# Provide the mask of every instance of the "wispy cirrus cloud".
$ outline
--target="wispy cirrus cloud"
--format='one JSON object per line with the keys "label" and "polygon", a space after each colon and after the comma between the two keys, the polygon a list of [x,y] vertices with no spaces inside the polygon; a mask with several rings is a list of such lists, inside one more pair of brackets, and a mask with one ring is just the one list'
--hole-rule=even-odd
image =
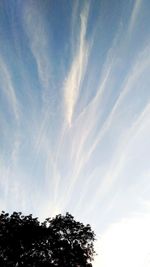
{"label": "wispy cirrus cloud", "polygon": [[141,130],[143,128],[149,125],[147,124],[150,123],[150,103],[148,103],[144,109],[135,121],[133,121],[131,128],[128,129],[123,135],[117,147],[110,165],[103,178],[102,184],[100,186],[95,195],[94,201],[91,205],[91,209],[93,209],[94,203],[96,204],[98,201],[109,193],[112,187],[121,174],[121,172],[126,163],[128,162],[129,154],[130,147],[131,147],[134,140]]}
{"label": "wispy cirrus cloud", "polygon": [[24,4],[23,15],[23,21],[24,29],[28,37],[29,41],[29,45],[37,66],[38,76],[39,76],[39,80],[43,89],[43,101],[47,103],[47,98],[49,94],[50,86],[52,78],[51,73],[52,68],[51,63],[51,59],[49,58],[50,52],[50,44],[48,40],[48,34],[47,27],[46,27],[42,13],[40,11],[38,3],[37,6],[35,2],[36,1],[28,1]]}
{"label": "wispy cirrus cloud", "polygon": [[[106,93],[112,89],[110,85],[112,80],[115,79],[114,75],[114,71],[116,70],[118,62],[118,57],[117,53],[118,49],[118,43],[120,38],[121,28],[119,28],[117,33],[114,38],[111,46],[107,53],[106,59],[102,69],[100,69],[100,77],[97,90],[95,96],[91,100],[84,108],[77,118],[72,126],[72,132],[73,136],[71,150],[71,157],[74,163],[74,167],[72,171],[72,177],[71,182],[67,191],[68,198],[71,194],[71,193],[77,181],[79,181],[81,172],[86,168],[86,165],[95,148],[96,148],[100,140],[98,142],[97,125],[100,120],[103,113],[104,108],[103,103],[103,99]],[[102,132],[100,131],[99,135]],[[89,184],[87,181],[87,185]],[[97,135],[94,137],[95,134]]]}
{"label": "wispy cirrus cloud", "polygon": [[122,103],[125,98],[131,89],[132,91],[134,86],[135,85],[140,78],[140,77],[143,73],[147,69],[150,64],[149,50],[149,46],[147,46],[139,55],[138,59],[136,61],[133,65],[132,69],[131,70],[125,79],[121,92],[113,107],[111,112],[108,117],[101,129],[100,132],[92,146],[88,156],[90,157],[97,145],[101,140],[106,132],[107,131],[108,131],[112,124],[114,119],[115,119],[116,114],[121,106]]}
{"label": "wispy cirrus cloud", "polygon": [[12,79],[10,71],[8,67],[2,57],[1,55],[0,58],[0,68],[1,86],[1,90],[3,91],[7,101],[8,101],[9,105],[11,108],[13,114],[14,114],[16,121],[19,121],[20,114],[19,105],[19,101],[18,101],[16,92]]}
{"label": "wispy cirrus cloud", "polygon": [[[99,84],[99,87],[95,96],[90,102],[83,110],[77,119],[76,125],[81,123],[80,127],[81,131],[80,132],[80,136],[78,136],[78,145],[75,142],[75,147],[74,152],[76,159],[80,159],[80,163],[76,163],[81,166],[78,170],[78,174],[83,165],[81,159],[81,158],[85,158],[81,156],[83,148],[93,131],[94,131],[102,112],[101,112],[104,107],[100,104],[103,100],[103,97],[106,92],[111,90],[111,84],[114,79],[117,80],[117,77],[114,76],[114,72],[117,71],[118,65],[118,61],[120,61],[120,57],[122,57],[122,63],[127,54],[122,55],[122,50],[124,54],[126,48],[124,47],[128,44],[125,42],[129,41],[131,33],[132,33],[136,24],[142,2],[143,1],[139,0],[134,2],[133,7],[131,14],[127,31],[127,36],[126,34],[124,38],[121,33],[122,32],[121,25],[118,29],[117,33],[109,50],[108,49],[106,60],[101,71],[101,76]],[[122,100],[131,88],[130,89],[131,83],[135,81],[140,75],[140,71],[142,74],[143,68],[147,69],[149,62],[149,56],[146,60],[146,58],[149,53],[147,46],[144,51],[139,55],[139,60],[136,60],[135,64],[132,70],[133,77],[129,75],[125,80],[123,87],[127,87],[122,89],[121,93],[114,106],[110,115],[109,120],[105,121],[104,126],[100,132],[99,137],[92,145],[90,154],[92,154],[94,150],[98,144],[100,140],[104,135],[110,121],[117,106]],[[145,60],[142,65],[140,61],[146,54]],[[97,115],[99,111],[99,117]],[[107,87],[109,83],[109,88]],[[78,147],[78,151],[76,148]],[[85,119],[88,118],[88,120]]]}
{"label": "wispy cirrus cloud", "polygon": [[[140,52],[127,75],[122,83],[120,93],[113,106],[110,112],[102,124],[100,131],[96,134],[95,138],[89,139],[90,135],[95,131],[95,126],[99,117],[98,115],[97,117],[98,109],[101,110],[105,107],[101,104],[103,94],[105,94],[105,90],[108,90],[107,85],[109,79],[109,90],[111,90],[110,83],[111,78],[114,74],[113,69],[115,66],[115,62],[113,61],[113,65],[109,64],[106,66],[110,66],[110,71],[107,67],[108,72],[104,73],[103,80],[96,96],[85,109],[73,126],[72,133],[74,137],[72,144],[74,145],[73,159],[74,161],[74,169],[72,172],[72,178],[65,197],[64,202],[70,199],[74,187],[77,181],[79,182],[82,176],[81,172],[85,169],[98,146],[99,146],[108,132],[112,130],[115,125],[121,122],[118,120],[123,120],[123,118],[117,116],[122,112],[122,106],[126,101],[126,99],[132,91],[134,96],[134,88],[136,88],[138,83],[141,83],[143,75],[147,72],[150,64],[149,51],[149,46],[146,46],[144,50]],[[149,105],[148,103],[144,110],[142,110],[136,120],[135,116],[131,116],[129,121],[129,125],[124,124],[124,128],[120,128],[120,133],[118,139],[118,144],[115,149],[113,158],[107,170],[103,175],[102,184],[96,194],[96,197],[94,201],[91,205],[91,211],[94,206],[101,197],[107,194],[111,187],[115,182],[119,174],[127,160],[126,149],[130,147],[130,142],[135,136],[142,126],[142,125],[147,123],[146,119],[149,115]],[[84,194],[89,186],[91,179],[93,179],[93,175],[89,175],[87,181],[85,182],[83,191],[81,197],[82,201],[84,198]],[[121,133],[124,129],[124,134]],[[92,123],[87,123],[90,121]],[[78,128],[80,130],[78,133]],[[80,203],[80,200],[77,202]],[[76,210],[78,206],[77,204]]]}
{"label": "wispy cirrus cloud", "polygon": [[[11,147],[7,147],[5,151],[10,150],[9,154],[9,158],[5,160],[4,159],[3,157],[4,153],[1,153],[0,168],[0,177],[1,177],[0,181],[0,185],[1,195],[3,196],[4,206],[3,205],[1,201],[3,200],[0,198],[0,209],[2,205],[4,209],[8,209],[7,204],[10,208],[10,197],[12,202],[18,201],[21,191],[23,191],[21,187],[21,183],[18,178],[18,173],[17,175],[16,169],[18,169],[18,162],[20,150],[21,141],[20,138],[19,131],[16,127],[16,133],[12,134],[11,141]],[[20,201],[21,205],[22,201]]]}
{"label": "wispy cirrus cloud", "polygon": [[[80,131],[76,130],[75,135],[77,133],[72,143],[73,146],[72,157],[75,161],[75,163],[79,164],[79,160],[81,162],[82,154],[85,146],[92,133],[96,132],[96,126],[101,117],[103,108],[102,104],[104,95],[108,89],[108,84],[112,82],[111,81],[114,69],[115,69],[117,60],[117,56],[116,52],[118,47],[117,42],[119,37],[119,33],[114,37],[113,43],[108,52],[106,58],[105,62],[102,69],[100,69],[100,78],[97,89],[95,95],[90,101],[83,109],[79,115],[74,123],[74,128],[76,129],[80,129]],[[77,167],[78,171],[81,169]]]}
{"label": "wispy cirrus cloud", "polygon": [[[144,1],[130,1],[115,3],[117,7],[113,13],[111,1],[76,1],[71,4],[57,5],[57,1],[29,1],[19,4],[17,10],[13,7],[8,9],[7,16],[11,9],[10,24],[13,20],[13,27],[6,24],[6,37],[12,39],[11,31],[15,30],[17,43],[12,42],[12,58],[15,57],[14,52],[20,49],[20,60],[16,60],[16,65],[11,74],[12,66],[2,62],[1,71],[3,95],[16,121],[9,126],[5,119],[6,114],[2,111],[0,118],[2,118],[3,133],[9,138],[4,137],[5,141],[4,150],[8,152],[8,158],[1,154],[0,165],[1,187],[4,191],[4,202],[0,202],[3,207],[5,202],[11,208],[10,200],[16,206],[35,213],[44,217],[68,210],[88,220],[98,226],[97,231],[101,229],[99,225],[100,215],[105,219],[110,211],[115,206],[118,199],[124,200],[122,196],[116,197],[120,183],[127,173],[132,178],[129,161],[137,149],[144,144],[144,138],[140,137],[140,132],[147,137],[145,131],[149,132],[149,115],[150,111],[148,90],[149,78],[148,72],[150,59],[150,51],[148,46],[141,52],[147,40],[148,31],[141,32],[142,45],[137,46],[134,40],[139,40],[139,33],[136,26],[141,24],[140,10],[144,13]],[[14,125],[19,118],[21,123],[21,129],[16,129]],[[125,183],[127,188],[131,187],[129,179]],[[139,181],[137,188],[139,196],[141,190]],[[144,170],[139,158],[140,172]],[[132,5],[133,9],[129,17],[129,9]],[[148,162],[148,153],[143,159]],[[125,204],[128,211],[132,209]],[[117,211],[117,219],[121,214]],[[22,113],[20,118],[20,114],[19,103]],[[137,176],[142,180],[141,173]],[[113,215],[109,217],[110,224]],[[22,85],[20,92],[18,85]],[[147,177],[147,168],[144,175]],[[15,80],[17,86],[15,91]],[[134,186],[136,181],[133,179]]]}
{"label": "wispy cirrus cloud", "polygon": [[[81,113],[74,122],[71,129],[71,134],[73,137],[70,150],[71,150],[71,158],[74,163],[73,166],[72,173],[72,177],[66,194],[65,195],[64,204],[67,200],[68,202],[67,198],[70,198],[74,187],[76,182],[80,180],[80,173],[85,167],[87,162],[86,162],[88,150],[87,147],[90,149],[91,147],[88,143],[91,138],[92,134],[95,133],[96,129],[96,124],[97,124],[99,119],[100,119],[101,114],[100,112],[102,108],[101,103],[102,105],[103,96],[110,80],[111,78],[111,73],[113,68],[115,64],[115,54],[114,50],[116,49],[115,44],[116,39],[114,42],[114,47],[110,49],[109,53],[108,51],[108,56],[104,65],[104,68],[102,72],[101,78],[99,83],[99,87],[95,96],[83,110]],[[96,115],[99,113],[99,116]],[[86,146],[86,151],[85,149]]]}
{"label": "wispy cirrus cloud", "polygon": [[[149,101],[137,118],[133,120],[131,127],[124,129],[124,132],[119,140],[118,144],[115,149],[112,160],[107,165],[106,169],[101,170],[101,166],[95,168],[92,173],[88,175],[87,179],[85,179],[84,188],[82,189],[82,193],[75,208],[76,213],[81,207],[85,199],[88,190],[90,185],[94,180],[99,178],[99,186],[98,186],[94,196],[90,202],[86,211],[85,209],[85,214],[89,214],[93,211],[97,204],[103,202],[104,197],[109,199],[109,193],[113,191],[118,180],[123,179],[122,175],[125,173],[124,166],[128,166],[130,155],[135,147],[138,147],[137,141],[141,131],[149,131],[150,119],[150,104]],[[146,173],[147,181],[148,179],[148,173]],[[142,172],[142,162],[140,167]],[[114,121],[114,124],[119,123]],[[142,139],[141,142],[145,142]],[[134,191],[135,189],[135,183],[134,185]],[[140,186],[140,192],[141,190],[141,184]],[[79,176],[78,178],[80,178],[80,174]],[[109,207],[110,209],[111,203]],[[112,204],[112,197],[111,202]],[[145,158],[146,161],[146,155]]]}
{"label": "wispy cirrus cloud", "polygon": [[[47,27],[47,25],[43,13],[40,9],[40,2],[36,3],[35,1],[26,1],[23,6],[23,22],[24,30],[28,38],[28,42],[29,48],[32,54],[35,61],[37,70],[37,74],[41,88],[41,92],[38,91],[38,95],[40,100],[41,106],[41,112],[39,118],[39,124],[36,123],[37,127],[35,135],[35,129],[33,129],[33,142],[32,144],[35,151],[35,156],[32,160],[33,169],[40,152],[43,156],[44,153],[47,156],[49,153],[50,148],[50,144],[47,145],[47,149],[45,146],[45,142],[47,142],[48,136],[47,137],[49,121],[51,113],[50,111],[51,107],[50,99],[50,95],[53,89],[52,83],[52,64],[50,56],[51,55],[50,42],[49,40],[50,36],[50,32]],[[34,100],[34,94],[32,91],[31,96]],[[32,107],[30,112],[33,112]],[[30,127],[32,128],[32,124]]]}
{"label": "wispy cirrus cloud", "polygon": [[134,1],[134,3],[130,19],[128,28],[128,32],[130,35],[133,31],[134,27],[135,27],[138,15],[139,14],[142,3],[142,0],[138,0]]}
{"label": "wispy cirrus cloud", "polygon": [[[3,109],[1,109],[3,116],[1,115],[3,119],[1,122],[1,144],[0,142],[1,148],[0,171],[0,188],[3,199],[4,200],[0,199],[0,206],[6,209],[9,202],[9,197],[13,195],[14,196],[19,195],[19,188],[13,185],[18,183],[13,176],[18,163],[19,154],[20,148],[20,138],[19,129],[20,125],[21,109],[19,100],[15,86],[14,80],[12,78],[12,74],[9,66],[2,55],[0,55],[0,70],[1,88],[1,92],[3,96],[2,99],[4,98]],[[10,116],[12,119],[11,123],[15,125],[14,128],[10,132],[10,125],[9,117],[5,116],[5,109],[8,105],[9,108]],[[5,144],[5,149],[3,149],[3,144]],[[15,128],[15,133],[14,131]]]}
{"label": "wispy cirrus cloud", "polygon": [[81,24],[80,29],[79,40],[77,46],[77,50],[75,54],[74,55],[73,59],[68,75],[64,84],[64,97],[65,105],[66,121],[70,127],[72,123],[72,119],[74,111],[79,95],[81,89],[82,83],[86,69],[88,57],[88,44],[86,40],[86,31],[87,27],[88,15],[89,6],[86,6],[82,12],[80,16],[80,20]]}

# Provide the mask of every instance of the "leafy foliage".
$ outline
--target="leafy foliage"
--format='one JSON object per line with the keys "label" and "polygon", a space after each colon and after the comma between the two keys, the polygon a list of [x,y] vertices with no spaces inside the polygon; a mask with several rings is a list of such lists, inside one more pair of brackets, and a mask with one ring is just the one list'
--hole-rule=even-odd
{"label": "leafy foliage", "polygon": [[92,266],[91,263],[95,254],[93,243],[95,239],[95,235],[90,226],[75,221],[73,216],[68,213],[64,216],[62,215],[58,215],[54,218],[48,218],[42,223],[38,222],[38,218],[33,218],[31,214],[27,216],[22,215],[20,212],[14,212],[11,216],[7,213],[3,212],[0,215],[0,266],[5,267],[9,266],[14,267],[52,267],[56,266],[67,267],[77,267]]}

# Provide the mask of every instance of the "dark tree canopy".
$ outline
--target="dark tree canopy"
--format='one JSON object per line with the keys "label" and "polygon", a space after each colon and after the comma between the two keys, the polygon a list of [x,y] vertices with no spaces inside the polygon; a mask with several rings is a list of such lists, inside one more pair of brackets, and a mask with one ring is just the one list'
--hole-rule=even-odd
{"label": "dark tree canopy", "polygon": [[90,225],[85,225],[79,222],[75,221],[73,216],[68,213],[64,216],[62,215],[58,215],[54,218],[48,218],[42,223],[38,222],[38,218],[33,218],[32,215],[26,216],[19,212],[14,212],[11,216],[7,213],[3,212],[0,215],[0,266],[3,267],[7,266],[16,267],[52,267],[56,266],[63,267],[77,267],[92,266],[91,263],[95,254],[93,243],[95,239],[95,234],[91,229]]}

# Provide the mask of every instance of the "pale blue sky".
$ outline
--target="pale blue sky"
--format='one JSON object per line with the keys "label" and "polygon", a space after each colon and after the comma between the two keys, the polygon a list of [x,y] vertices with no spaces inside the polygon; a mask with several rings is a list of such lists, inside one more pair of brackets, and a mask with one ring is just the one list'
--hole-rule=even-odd
{"label": "pale blue sky", "polygon": [[150,0],[95,0],[87,1],[69,0],[13,0],[9,1],[1,0],[0,5],[0,209],[11,212],[15,210],[26,214],[32,213],[42,219],[49,216],[68,211],[77,219],[85,223],[90,223],[97,235],[98,239],[96,246],[99,255],[93,266],[110,267],[148,267],[150,263],[150,154],[150,9]]}

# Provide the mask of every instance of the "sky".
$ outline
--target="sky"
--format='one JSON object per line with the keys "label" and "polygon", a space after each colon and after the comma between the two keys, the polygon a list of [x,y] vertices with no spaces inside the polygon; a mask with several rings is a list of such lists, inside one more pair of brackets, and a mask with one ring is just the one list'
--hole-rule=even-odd
{"label": "sky", "polygon": [[150,0],[24,0],[0,0],[0,7],[0,209],[10,212],[21,211],[25,214],[31,213],[42,220],[60,213],[70,212],[77,220],[91,225],[97,236],[95,247],[98,254],[93,264],[94,267],[146,267],[150,266],[150,121]]}

